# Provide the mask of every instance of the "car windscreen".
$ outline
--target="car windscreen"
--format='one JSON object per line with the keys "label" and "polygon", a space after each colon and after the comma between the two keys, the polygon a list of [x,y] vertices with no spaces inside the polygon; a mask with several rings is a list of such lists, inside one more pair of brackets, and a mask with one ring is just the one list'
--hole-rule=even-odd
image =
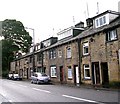
{"label": "car windscreen", "polygon": [[44,72],[42,75],[43,76],[47,76]]}

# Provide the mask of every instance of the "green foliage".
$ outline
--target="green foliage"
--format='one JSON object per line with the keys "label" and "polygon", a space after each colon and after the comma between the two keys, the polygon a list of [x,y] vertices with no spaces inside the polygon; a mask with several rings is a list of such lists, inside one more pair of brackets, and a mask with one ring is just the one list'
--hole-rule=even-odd
{"label": "green foliage", "polygon": [[112,81],[114,82],[110,82],[109,85],[110,87],[115,88],[120,88],[120,82],[116,81]]}
{"label": "green foliage", "polygon": [[28,46],[29,48],[32,42],[32,38],[29,34],[25,29],[22,23],[19,21],[6,19],[6,21],[5,19],[2,23],[2,36],[3,36],[5,40],[12,40],[14,45],[18,46],[19,47],[19,51],[20,50],[23,52],[28,52]]}
{"label": "green foliage", "polygon": [[0,41],[0,44],[2,44],[2,70],[3,76],[7,76],[5,75],[9,72],[10,64],[10,63],[14,58],[15,53],[19,51],[20,49],[23,52],[28,52],[28,50],[32,42],[32,38],[29,34],[25,29],[22,23],[19,21],[6,19],[6,21],[5,19],[2,23],[2,35],[4,38],[4,39]]}

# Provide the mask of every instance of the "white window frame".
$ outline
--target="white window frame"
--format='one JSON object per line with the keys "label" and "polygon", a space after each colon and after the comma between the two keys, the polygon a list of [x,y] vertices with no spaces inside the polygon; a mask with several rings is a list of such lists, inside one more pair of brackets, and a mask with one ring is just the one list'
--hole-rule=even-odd
{"label": "white window frame", "polygon": [[86,70],[89,70],[89,76],[90,74],[90,68],[91,67],[86,67],[86,65],[90,66],[88,65],[90,64],[84,64],[84,78],[86,79],[90,79],[90,77],[86,76]]}
{"label": "white window frame", "polygon": [[118,39],[117,38],[117,31],[116,30],[112,30],[107,33],[107,38],[108,40],[106,41],[110,41]]}
{"label": "white window frame", "polygon": [[56,67],[57,66],[53,66],[49,69],[51,69],[51,77],[57,77],[57,71],[55,70],[57,70]]}
{"label": "white window frame", "polygon": [[58,50],[58,57],[61,58],[62,56],[62,50]]}
{"label": "white window frame", "polygon": [[53,57],[55,60],[56,56],[56,50],[53,50]]}
{"label": "white window frame", "polygon": [[66,56],[67,58],[71,58],[72,56],[71,51],[71,47],[67,47],[67,51]]}
{"label": "white window frame", "polygon": [[50,52],[50,59],[52,59],[52,58],[53,54],[52,56],[53,52],[51,50]]}
{"label": "white window frame", "polygon": [[56,50],[50,50],[49,53],[49,58],[51,59],[55,59],[56,57]]}
{"label": "white window frame", "polygon": [[68,79],[72,79],[72,69],[69,65],[68,70]]}
{"label": "white window frame", "polygon": [[[89,53],[89,44],[90,43],[86,42],[84,43],[83,44],[83,55],[88,55]],[[85,48],[88,48],[88,53],[85,52]]]}
{"label": "white window frame", "polygon": [[107,19],[106,15],[100,17],[96,19],[95,20],[95,27],[97,28],[107,24],[107,20],[105,19]]}
{"label": "white window frame", "polygon": [[38,51],[40,49],[40,45],[38,45]]}

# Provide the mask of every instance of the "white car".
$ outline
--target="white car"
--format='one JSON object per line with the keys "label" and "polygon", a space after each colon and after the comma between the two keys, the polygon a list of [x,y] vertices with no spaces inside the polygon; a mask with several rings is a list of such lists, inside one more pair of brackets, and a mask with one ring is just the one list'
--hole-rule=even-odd
{"label": "white car", "polygon": [[8,79],[17,80],[22,80],[22,77],[18,76],[20,75],[18,74],[9,73],[8,75]]}
{"label": "white car", "polygon": [[51,81],[49,76],[47,74],[43,73],[36,72],[32,75],[34,76],[31,76],[31,83],[38,83],[36,84],[43,83],[49,83]]}

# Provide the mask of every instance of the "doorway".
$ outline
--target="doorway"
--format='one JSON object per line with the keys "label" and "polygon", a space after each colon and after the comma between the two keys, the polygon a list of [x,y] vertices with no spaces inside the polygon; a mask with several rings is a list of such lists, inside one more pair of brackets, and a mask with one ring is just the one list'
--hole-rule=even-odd
{"label": "doorway", "polygon": [[100,73],[99,66],[99,62],[93,62],[92,65],[92,74],[93,84],[99,85],[100,83]]}
{"label": "doorway", "polygon": [[64,77],[63,66],[60,66],[60,82],[63,83]]}
{"label": "doorway", "polygon": [[27,80],[29,77],[28,74],[29,76],[28,69],[28,68],[26,69],[27,73]]}
{"label": "doorway", "polygon": [[78,66],[76,64],[74,67],[74,82],[75,84],[79,84],[79,73]]}
{"label": "doorway", "polygon": [[104,62],[101,63],[102,76],[102,83],[104,87],[107,87],[109,83],[108,68],[108,66],[107,62],[102,63]]}

